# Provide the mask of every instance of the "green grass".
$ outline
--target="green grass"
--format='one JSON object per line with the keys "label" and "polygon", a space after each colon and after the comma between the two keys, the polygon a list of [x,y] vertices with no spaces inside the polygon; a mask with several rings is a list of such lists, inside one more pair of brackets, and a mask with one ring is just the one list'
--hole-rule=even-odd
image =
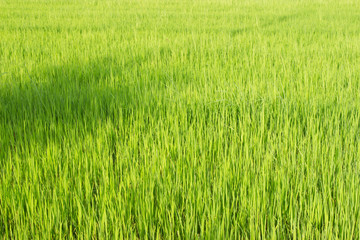
{"label": "green grass", "polygon": [[252,1],[122,0],[29,0],[0,0],[0,239],[282,239],[360,239],[360,4],[356,1],[306,1],[258,0]]}

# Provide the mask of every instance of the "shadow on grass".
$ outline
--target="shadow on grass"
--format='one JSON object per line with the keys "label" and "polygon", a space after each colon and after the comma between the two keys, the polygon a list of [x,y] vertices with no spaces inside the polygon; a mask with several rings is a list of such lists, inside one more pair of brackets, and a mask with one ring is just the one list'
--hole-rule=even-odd
{"label": "shadow on grass", "polygon": [[135,70],[130,70],[130,74],[126,75],[123,71],[123,67],[117,67],[112,63],[110,59],[102,59],[84,64],[80,64],[60,66],[53,66],[41,70],[41,72],[30,73],[29,80],[24,83],[16,83],[2,87],[0,94],[0,98],[2,105],[1,112],[2,120],[10,124],[16,124],[23,121],[61,121],[64,123],[71,121],[105,119],[112,116],[116,110],[121,109],[136,110],[137,108],[149,105],[157,99],[149,95],[150,87],[141,77],[140,75],[136,76]]}
{"label": "shadow on grass", "polygon": [[[103,58],[83,64],[73,64],[58,66],[51,66],[45,69],[40,69],[29,73],[29,79],[23,83],[16,83],[16,78],[13,83],[1,86],[0,91],[0,123],[1,135],[0,146],[3,150],[0,154],[4,156],[6,152],[11,151],[12,146],[21,145],[27,145],[32,142],[44,144],[52,139],[60,137],[72,128],[80,134],[84,136],[87,134],[96,132],[96,127],[107,121],[111,121],[113,125],[130,124],[137,117],[141,116],[145,118],[156,117],[156,114],[151,115],[145,114],[157,107],[162,100],[161,89],[156,81],[149,81],[156,73],[143,71],[137,69],[141,63],[141,59],[136,63],[118,64],[111,59]],[[157,78],[167,77],[165,75]],[[159,94],[155,95],[157,89]]]}

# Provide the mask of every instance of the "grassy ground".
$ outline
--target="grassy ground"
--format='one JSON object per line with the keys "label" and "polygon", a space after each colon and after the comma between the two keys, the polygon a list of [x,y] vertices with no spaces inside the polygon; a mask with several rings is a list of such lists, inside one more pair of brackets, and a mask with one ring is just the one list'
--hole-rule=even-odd
{"label": "grassy ground", "polygon": [[287,238],[360,239],[360,230],[360,4],[355,1],[232,1],[177,1],[56,0],[20,1],[0,0],[0,239],[117,238],[162,239]]}

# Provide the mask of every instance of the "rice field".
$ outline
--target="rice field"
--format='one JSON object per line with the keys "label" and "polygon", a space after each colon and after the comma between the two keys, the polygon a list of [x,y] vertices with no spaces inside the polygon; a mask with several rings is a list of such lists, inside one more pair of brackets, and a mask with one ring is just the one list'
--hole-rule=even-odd
{"label": "rice field", "polygon": [[0,0],[0,239],[360,239],[360,2],[349,0],[252,0],[34,0]]}

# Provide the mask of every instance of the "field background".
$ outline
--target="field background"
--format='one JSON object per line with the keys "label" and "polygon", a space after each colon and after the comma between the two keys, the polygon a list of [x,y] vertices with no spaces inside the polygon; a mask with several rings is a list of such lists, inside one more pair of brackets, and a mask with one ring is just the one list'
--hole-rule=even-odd
{"label": "field background", "polygon": [[88,239],[92,238],[137,239],[245,239],[323,238],[360,239],[360,3],[356,1],[226,1],[138,0],[132,1],[60,0],[38,1],[0,0],[0,239]]}

